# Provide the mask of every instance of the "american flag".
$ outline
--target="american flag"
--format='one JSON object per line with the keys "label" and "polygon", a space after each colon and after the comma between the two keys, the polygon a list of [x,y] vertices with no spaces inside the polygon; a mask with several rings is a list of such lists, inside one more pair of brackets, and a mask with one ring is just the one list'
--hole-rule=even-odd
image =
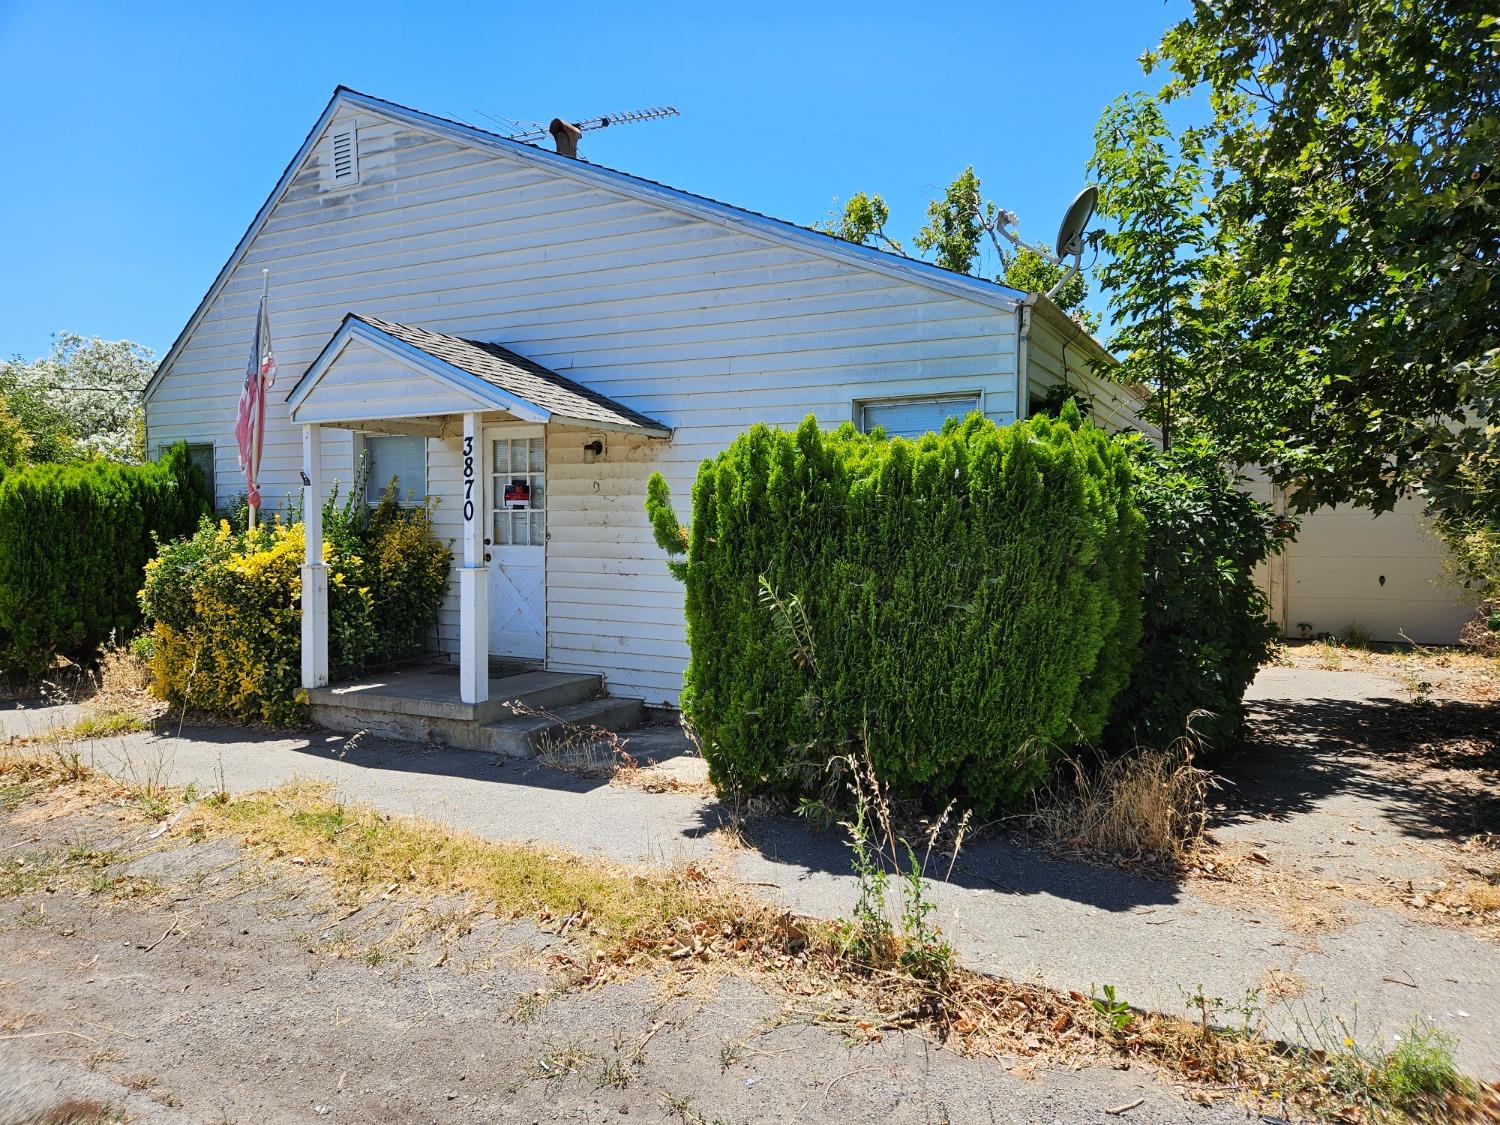
{"label": "american flag", "polygon": [[271,341],[268,316],[267,297],[264,293],[259,302],[253,342],[239,404],[235,433],[238,445],[240,466],[246,477],[249,508],[259,510],[261,503],[258,480],[265,421],[265,391],[274,386],[277,368]]}

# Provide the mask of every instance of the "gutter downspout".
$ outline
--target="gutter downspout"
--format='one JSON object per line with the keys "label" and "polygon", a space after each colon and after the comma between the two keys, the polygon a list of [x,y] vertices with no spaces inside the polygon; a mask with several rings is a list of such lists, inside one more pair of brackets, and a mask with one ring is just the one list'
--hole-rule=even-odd
{"label": "gutter downspout", "polygon": [[1029,415],[1029,340],[1031,328],[1033,308],[1039,294],[1030,292],[1018,306],[1017,355],[1016,363],[1017,377],[1015,417],[1017,421],[1026,419]]}

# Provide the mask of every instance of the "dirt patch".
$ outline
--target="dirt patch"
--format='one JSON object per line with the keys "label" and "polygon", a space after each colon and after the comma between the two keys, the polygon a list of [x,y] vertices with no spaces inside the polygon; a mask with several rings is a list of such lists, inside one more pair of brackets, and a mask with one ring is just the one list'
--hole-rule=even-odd
{"label": "dirt patch", "polygon": [[1334,641],[1287,642],[1278,652],[1276,662],[1281,667],[1336,671],[1357,671],[1390,677],[1399,682],[1412,700],[1447,699],[1481,702],[1500,702],[1500,656],[1487,655],[1461,648],[1410,646],[1351,647]]}
{"label": "dirt patch", "polygon": [[[427,1020],[494,1021],[493,997],[474,1013],[439,994],[461,988],[450,975],[526,982],[501,1009],[508,1021],[534,1024],[548,1012],[573,1010],[555,1026],[558,1038],[518,1037],[498,1093],[512,1099],[531,1083],[586,1079],[593,1091],[624,1091],[641,1081],[649,1042],[666,1036],[668,1002],[697,1013],[731,995],[736,1010],[758,1013],[755,1028],[718,1052],[721,1077],[737,1052],[767,1049],[764,1036],[792,1028],[863,1046],[915,1045],[981,1064],[976,1092],[994,1088],[984,1068],[1021,1058],[1052,1074],[1058,1061],[1170,1077],[1196,1102],[1213,1103],[1227,1094],[1255,1105],[1349,1106],[1373,1096],[1387,1055],[1351,1058],[1336,1080],[1330,1059],[1267,1041],[1255,1026],[1225,1027],[1223,1002],[1203,997],[1201,1023],[1129,1008],[1107,986],[1101,996],[1062,993],[950,966],[939,980],[916,978],[898,968],[852,960],[843,942],[849,924],[801,918],[757,902],[703,870],[632,870],[548,848],[489,842],[436,826],[344,806],[306,785],[242,798],[195,800],[179,790],[170,797],[181,809],[157,828],[141,804],[96,810],[88,851],[54,856],[56,843],[80,837],[79,817],[35,821],[9,863],[27,874],[4,896],[3,940],[17,939],[7,958],[31,984],[24,1007],[4,999],[25,1026],[90,1035],[60,1018],[99,1020],[101,988],[129,979],[129,1003],[142,1006],[154,1051],[183,1016],[178,992],[209,997],[196,1037],[221,1040],[233,1025],[223,1011],[231,996],[249,1018],[283,1036],[262,1062],[295,1071],[290,1096],[312,1087],[301,1056],[309,1042],[286,1042],[287,1008],[320,1029],[356,1023],[358,1035],[405,1050],[417,1026]],[[364,967],[392,982],[421,978],[429,1004],[392,1025],[342,1012],[358,985],[350,984],[330,1003],[285,967],[306,956],[308,981],[329,965]],[[130,1092],[192,1107],[179,1075],[127,1056],[114,1079]],[[82,934],[96,957],[76,964],[71,988],[56,988],[57,967],[77,947],[56,943]],[[686,1095],[662,1088],[656,1105],[686,1121],[713,1120]],[[264,1064],[254,1070],[255,1112],[275,1117],[293,1105],[265,1101]],[[617,1011],[649,994],[655,1003],[633,1027],[621,1028]],[[335,1056],[313,1055],[328,1070],[347,1062],[351,1039],[334,1035]],[[925,1105],[916,1120],[942,1120],[956,1095],[950,1085],[942,1105]],[[910,1102],[864,1106],[860,1120],[886,1119]],[[397,1098],[397,1118],[434,1115],[430,1100],[408,1105]],[[686,1064],[703,1089],[705,1061],[689,1040]],[[185,961],[210,982],[159,976]],[[465,1025],[462,1042],[494,1044],[494,1032]],[[611,1022],[609,1042],[579,1031],[600,1018]],[[806,1119],[805,1102],[773,1105],[773,1114]],[[215,1054],[193,1039],[178,1046],[196,1059]],[[400,1070],[430,1059],[419,1044]],[[73,784],[53,778],[41,801]],[[919,1076],[891,1072],[903,1091]],[[152,896],[130,889],[144,879],[158,889]],[[33,879],[45,856],[56,871]],[[488,1103],[452,1106],[484,1115]],[[448,1039],[441,1056],[456,1065]],[[743,1116],[764,1117],[757,1102]],[[720,1027],[699,1023],[696,1037]]]}
{"label": "dirt patch", "polygon": [[969,1058],[813,988],[793,998],[687,956],[665,976],[643,972],[581,986],[591,973],[563,917],[512,920],[473,910],[459,897],[422,895],[400,883],[371,898],[351,903],[321,865],[274,859],[225,839],[162,836],[153,842],[134,817],[107,816],[0,827],[0,845],[33,856],[82,840],[136,878],[152,877],[164,888],[158,900],[119,897],[66,880],[0,899],[0,957],[3,961],[0,1119],[41,1119],[69,1103],[97,1106],[104,1118],[274,1120],[312,1116],[349,1120],[453,1119],[723,1121],[831,1119],[926,1122],[1020,1114],[1031,1119],[1095,1119],[1111,1108],[1135,1103],[1131,1121],[1237,1121],[1240,1111],[1189,1102],[1141,1068],[1062,1069],[1038,1056],[1023,1076],[1010,1073],[1017,1060]]}

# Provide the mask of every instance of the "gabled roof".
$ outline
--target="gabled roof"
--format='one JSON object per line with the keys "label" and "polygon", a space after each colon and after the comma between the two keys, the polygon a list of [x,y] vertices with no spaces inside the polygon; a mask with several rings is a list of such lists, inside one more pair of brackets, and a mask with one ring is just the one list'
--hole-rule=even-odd
{"label": "gabled roof", "polygon": [[[558,421],[605,429],[634,432],[653,437],[671,437],[670,428],[583,385],[558,374],[502,346],[350,313],[286,397],[295,424],[299,410],[350,342],[357,339],[433,377],[447,389],[458,392],[473,404],[465,409],[501,409],[532,422]],[[344,422],[373,421],[385,416],[340,418]]]}
{"label": "gabled roof", "polygon": [[242,258],[332,118],[343,106],[352,106],[402,122],[465,145],[502,154],[571,178],[582,180],[692,216],[927,287],[1012,311],[1026,294],[1003,285],[951,271],[931,263],[872,248],[661,183],[557,153],[339,86],[184,328],[162,360],[143,394],[148,399]]}

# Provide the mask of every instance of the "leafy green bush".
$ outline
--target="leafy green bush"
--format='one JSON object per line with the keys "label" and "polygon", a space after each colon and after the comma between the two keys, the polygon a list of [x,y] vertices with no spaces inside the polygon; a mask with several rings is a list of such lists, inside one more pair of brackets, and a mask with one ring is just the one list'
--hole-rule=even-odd
{"label": "leafy green bush", "polygon": [[38,676],[60,655],[81,658],[112,635],[131,633],[140,621],[137,595],[145,565],[155,551],[155,537],[175,537],[189,531],[209,508],[201,473],[190,464],[185,446],[177,446],[156,463],[129,465],[99,460],[60,464],[38,464],[5,472],[0,479],[0,669],[9,675]]}
{"label": "leafy green bush", "polygon": [[1059,420],[1039,418],[1002,429],[976,415],[914,442],[858,433],[851,425],[825,434],[810,416],[793,434],[757,425],[701,468],[693,492],[692,530],[681,528],[662,477],[651,478],[646,505],[660,546],[677,556],[671,571],[685,582],[690,661],[681,702],[719,787],[793,795],[819,791],[829,765],[862,743],[878,776],[897,798],[960,796],[979,813],[1015,803],[1039,783],[1062,746],[1099,736],[1114,696],[1128,680],[1139,634],[1141,520],[1129,496],[1131,467],[1124,452],[1069,404]]}
{"label": "leafy green bush", "polygon": [[[193,536],[163,545],[149,565],[140,603],[152,625],[150,660],[156,694],[174,703],[241,718],[288,724],[305,717],[306,698],[300,687],[301,569],[306,548],[302,524],[276,521],[249,531],[205,520]],[[332,675],[420,654],[443,597],[452,554],[433,537],[426,509],[402,510],[389,495],[372,514],[364,507],[360,488],[343,507],[331,496],[324,510],[324,560],[329,568],[329,654]]]}
{"label": "leafy green bush", "polygon": [[1238,488],[1224,458],[1207,442],[1181,439],[1164,453],[1140,437],[1120,439],[1135,461],[1135,499],[1146,521],[1141,651],[1128,687],[1116,699],[1106,740],[1117,750],[1144,744],[1163,748],[1184,734],[1189,724],[1198,743],[1207,749],[1222,747],[1237,734],[1244,720],[1243,695],[1259,667],[1269,658],[1277,631],[1268,619],[1266,597],[1255,581],[1254,569],[1282,544],[1293,526]]}
{"label": "leafy green bush", "polygon": [[381,664],[421,654],[445,593],[452,557],[447,547],[433,537],[430,515],[425,508],[403,508],[397,502],[394,488],[389,486],[360,536],[372,601],[371,614],[376,627],[368,663]]}

